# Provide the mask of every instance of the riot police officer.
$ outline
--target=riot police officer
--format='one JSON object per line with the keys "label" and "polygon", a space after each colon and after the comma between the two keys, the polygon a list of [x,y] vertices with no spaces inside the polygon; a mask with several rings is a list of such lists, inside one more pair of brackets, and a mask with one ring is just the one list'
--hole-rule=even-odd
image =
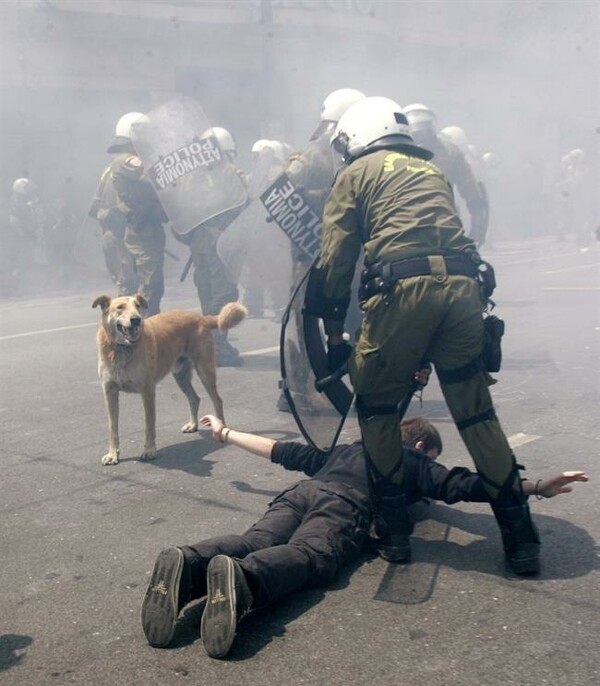
{"label": "riot police officer", "polygon": [[38,257],[40,256],[43,212],[36,186],[28,177],[19,177],[13,183],[10,201],[9,224],[13,246],[9,246],[7,251],[11,257],[8,267],[17,281],[22,283],[31,277],[31,272]]}
{"label": "riot police officer", "polygon": [[450,136],[440,136],[437,132],[437,118],[433,111],[425,105],[418,103],[414,103],[403,108],[404,113],[409,122],[411,135],[413,140],[433,153],[435,164],[447,177],[453,186],[455,186],[466,204],[470,215],[470,228],[469,235],[479,248],[485,241],[489,214],[489,210],[486,190],[478,179],[466,155]]}
{"label": "riot police officer", "polygon": [[115,137],[107,151],[115,155],[108,168],[109,179],[118,197],[118,209],[126,218],[124,241],[127,249],[134,259],[140,291],[148,301],[148,316],[160,312],[160,302],[164,293],[164,281],[163,270],[165,250],[165,234],[163,225],[168,220],[154,189],[144,170],[142,162],[135,152],[131,139],[131,126],[142,117],[141,113],[132,112],[121,117],[116,126]]}
{"label": "riot police officer", "polygon": [[[320,121],[312,135],[308,146],[304,151],[292,154],[288,159],[286,173],[299,193],[305,198],[317,216],[322,217],[324,208],[335,174],[330,147],[331,136],[340,118],[349,107],[366,97],[363,92],[352,88],[341,88],[332,92],[323,100],[320,111]],[[294,275],[294,283],[298,283],[310,267],[311,259],[299,249],[292,245],[292,255]],[[289,408],[285,395],[281,392],[276,406],[279,411],[288,412]],[[307,392],[306,397],[298,396],[296,403],[302,403],[311,396],[316,397],[314,393]],[[300,312],[296,312],[295,321],[301,321]],[[297,341],[302,342],[302,337],[299,333]],[[296,370],[297,374],[303,374],[303,370]],[[307,407],[308,412],[313,410]]]}
{"label": "riot police officer", "polygon": [[[349,355],[350,377],[357,396],[357,410],[364,443],[373,467],[378,549],[382,557],[393,562],[409,560],[411,523],[404,502],[402,444],[396,409],[410,390],[414,372],[426,358],[433,363],[449,409],[490,495],[492,508],[500,526],[506,555],[515,573],[524,574],[539,571],[539,536],[532,522],[514,457],[497,419],[488,387],[493,382],[482,361],[484,342],[483,314],[485,306],[479,278],[481,263],[474,241],[465,235],[455,207],[451,186],[440,170],[430,162],[432,153],[415,144],[399,104],[379,97],[359,101],[340,118],[331,143],[342,154],[347,166],[338,175],[325,207],[321,256],[314,272],[313,287],[307,290],[306,311],[324,320],[331,370],[340,366]],[[354,353],[343,340],[344,321],[350,298],[350,287],[360,251],[364,250],[363,306],[364,318]]]}
{"label": "riot police officer", "polygon": [[[239,300],[239,291],[237,285],[231,281],[217,252],[217,242],[223,230],[239,214],[243,206],[218,215],[204,222],[184,236],[174,234],[176,239],[188,244],[190,248],[190,256],[194,269],[193,276],[203,313],[207,315],[216,315],[226,303]],[[243,359],[237,349],[227,340],[227,332],[213,332],[216,346],[217,366],[239,366],[243,364]],[[232,162],[237,155],[237,145],[233,136],[226,128],[216,126],[206,133],[206,137],[211,133],[216,139],[221,150]],[[247,185],[244,171],[236,166],[236,172],[245,185]]]}
{"label": "riot police officer", "polygon": [[[93,218],[97,220],[102,230],[101,244],[107,269],[113,282],[117,287],[119,295],[128,295],[136,293],[138,288],[138,282],[135,270],[135,260],[125,244],[125,233],[128,210],[126,206],[120,202],[119,197],[112,181],[111,166],[110,163],[102,173],[89,214]],[[142,117],[142,113],[130,113],[118,122],[116,134],[125,141],[127,137],[119,135],[125,133],[128,120],[135,120]]]}

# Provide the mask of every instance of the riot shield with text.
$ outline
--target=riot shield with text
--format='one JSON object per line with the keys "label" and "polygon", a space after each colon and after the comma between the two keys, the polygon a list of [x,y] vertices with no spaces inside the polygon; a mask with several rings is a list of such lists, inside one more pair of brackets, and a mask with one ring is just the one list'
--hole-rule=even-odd
{"label": "riot shield with text", "polygon": [[191,98],[183,97],[168,102],[145,115],[132,125],[131,136],[133,144],[156,191],[162,205],[176,234],[185,235],[204,222],[225,212],[242,206],[247,200],[246,189],[233,164],[220,148],[207,118],[199,104]]}
{"label": "riot shield with text", "polygon": [[324,452],[330,452],[334,447],[353,401],[353,392],[343,379],[341,373],[329,374],[325,337],[320,320],[305,313],[303,306],[307,284],[311,273],[310,269],[296,287],[283,317],[280,340],[281,385],[298,427],[309,444]]}
{"label": "riot shield with text", "polygon": [[288,238],[294,247],[305,259],[314,260],[319,254],[321,242],[322,219],[321,214],[315,211],[301,189],[297,188],[286,173],[282,173],[273,183],[266,188],[260,196],[261,201],[270,218]]}
{"label": "riot shield with text", "polygon": [[305,272],[306,265],[315,259],[320,249],[321,220],[300,190],[296,189],[293,183],[285,173],[281,173],[274,180],[266,176],[251,181],[255,197],[233,222],[228,226],[220,237],[217,247],[219,256],[226,266],[229,278],[245,287],[260,280],[275,310],[283,309],[287,303],[293,286]]}

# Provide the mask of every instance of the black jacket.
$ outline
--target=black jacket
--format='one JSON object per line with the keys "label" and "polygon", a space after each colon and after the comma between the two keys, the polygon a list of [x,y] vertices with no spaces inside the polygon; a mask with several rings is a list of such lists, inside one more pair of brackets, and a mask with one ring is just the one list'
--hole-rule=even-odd
{"label": "black jacket", "polygon": [[[328,455],[304,444],[293,442],[277,442],[274,446],[271,455],[271,461],[293,471],[302,471],[313,479],[326,483],[336,483],[345,485],[357,490],[363,495],[369,495],[365,455],[362,442],[358,441],[349,445],[339,445]],[[482,502],[489,502],[489,497],[478,475],[463,467],[455,467],[450,470],[418,451],[404,447],[404,487],[408,505],[425,497],[451,504],[461,501]]]}

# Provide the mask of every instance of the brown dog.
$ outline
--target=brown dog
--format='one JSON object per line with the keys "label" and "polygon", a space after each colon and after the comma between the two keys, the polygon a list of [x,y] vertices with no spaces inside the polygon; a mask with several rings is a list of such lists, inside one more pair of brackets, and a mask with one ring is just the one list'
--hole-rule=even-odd
{"label": "brown dog", "polygon": [[195,432],[198,427],[198,412],[200,399],[192,385],[192,367],[196,371],[212,401],[216,415],[223,419],[223,404],[216,387],[215,347],[211,330],[227,331],[242,321],[247,313],[245,306],[234,302],[226,304],[216,316],[207,316],[191,311],[178,310],[155,315],[143,320],[148,305],[142,294],[112,298],[103,294],[94,300],[92,307],[100,306],[102,310],[101,323],[96,337],[98,352],[98,372],[102,383],[109,424],[109,451],[101,460],[105,466],[119,463],[119,438],[118,433],[119,391],[142,394],[145,416],[145,445],[141,460],[150,460],[156,458],[155,427],[155,385],[170,372],[189,401],[190,419],[182,428],[182,432]]}

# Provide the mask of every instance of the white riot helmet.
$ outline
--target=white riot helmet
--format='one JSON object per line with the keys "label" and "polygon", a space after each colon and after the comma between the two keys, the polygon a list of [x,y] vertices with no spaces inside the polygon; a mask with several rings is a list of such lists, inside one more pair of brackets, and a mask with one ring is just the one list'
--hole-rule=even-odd
{"label": "white riot helmet", "polygon": [[467,154],[469,151],[469,145],[465,131],[460,126],[448,126],[441,129],[440,134],[456,145],[463,153]]}
{"label": "white riot helmet", "polygon": [[251,151],[256,156],[260,155],[264,150],[270,150],[273,156],[276,161],[283,163],[286,157],[286,152],[284,146],[279,140],[259,139],[253,145]]}
{"label": "white riot helmet", "polygon": [[28,195],[30,188],[30,180],[24,177],[20,178],[16,179],[13,183],[12,189],[15,194],[22,195]]}
{"label": "white riot helmet", "polygon": [[315,140],[325,133],[333,124],[337,123],[350,106],[366,97],[364,93],[358,90],[350,88],[342,88],[332,92],[326,97],[321,106],[320,117],[320,123],[312,135],[310,140]]}
{"label": "white riot helmet", "polygon": [[491,169],[495,168],[499,165],[499,161],[497,155],[492,151],[488,151],[482,155],[482,161],[485,165],[487,167]]}
{"label": "white riot helmet", "polygon": [[252,154],[253,153],[259,153],[269,146],[270,141],[267,139],[258,139],[253,145],[251,149]]}
{"label": "white riot helmet", "polygon": [[387,147],[401,150],[410,155],[429,160],[434,156],[431,152],[414,143],[410,131],[407,119],[398,103],[388,98],[376,96],[365,98],[351,106],[340,119],[331,140],[334,150],[342,155],[345,162],[376,149]]}
{"label": "white riot helmet", "polygon": [[212,127],[212,133],[217,140],[218,143],[221,150],[226,153],[232,158],[237,156],[237,146],[233,136],[228,130],[222,127]]}
{"label": "white riot helmet", "polygon": [[404,107],[403,111],[409,123],[412,134],[424,131],[428,131],[435,132],[437,127],[437,119],[435,113],[427,106],[421,103],[414,103]]}
{"label": "white riot helmet", "polygon": [[109,154],[110,153],[120,152],[123,146],[127,146],[131,144],[131,128],[134,122],[145,116],[144,114],[139,112],[129,112],[121,117],[118,121],[115,128],[115,138],[108,149]]}

